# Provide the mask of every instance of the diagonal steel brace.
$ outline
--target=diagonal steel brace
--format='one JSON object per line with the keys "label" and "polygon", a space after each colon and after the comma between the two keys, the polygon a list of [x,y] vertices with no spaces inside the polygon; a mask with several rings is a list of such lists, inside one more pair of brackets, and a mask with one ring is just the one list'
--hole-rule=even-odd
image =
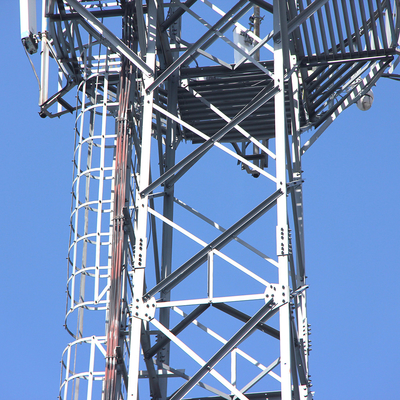
{"label": "diagonal steel brace", "polygon": [[172,167],[160,177],[155,180],[143,190],[139,193],[142,197],[147,195],[153,191],[157,187],[173,176],[176,175],[170,180],[169,184],[173,184],[207,152],[211,149],[214,143],[218,141],[233,128],[240,123],[279,92],[282,89],[278,86],[272,88],[272,84],[264,88],[256,97],[253,102],[242,109],[225,127],[221,129],[190,154]]}

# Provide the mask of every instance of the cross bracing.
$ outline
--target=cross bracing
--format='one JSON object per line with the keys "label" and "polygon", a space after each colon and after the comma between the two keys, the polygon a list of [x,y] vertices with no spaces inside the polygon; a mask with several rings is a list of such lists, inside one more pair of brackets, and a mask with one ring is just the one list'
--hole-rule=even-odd
{"label": "cross bracing", "polygon": [[[48,1],[43,4],[41,99],[41,116],[55,117],[72,111],[76,116],[74,166],[66,326],[73,339],[63,353],[60,397],[64,399],[93,398],[117,399],[156,398],[312,399],[313,395],[309,373],[309,329],[306,300],[306,268],[303,226],[301,157],[342,111],[365,95],[383,74],[391,74],[397,63],[399,27],[396,1],[359,0],[217,1],[119,1]],[[246,49],[233,41],[231,32],[236,27],[251,45]],[[260,35],[256,35],[257,15],[255,5],[265,14]],[[55,66],[57,89],[49,78]],[[234,51],[240,54],[240,61],[232,63]]]}

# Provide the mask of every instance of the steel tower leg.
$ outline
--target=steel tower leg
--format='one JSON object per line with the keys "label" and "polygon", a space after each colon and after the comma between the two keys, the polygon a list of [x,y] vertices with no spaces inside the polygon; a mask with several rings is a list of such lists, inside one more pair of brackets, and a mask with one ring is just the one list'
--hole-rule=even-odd
{"label": "steel tower leg", "polygon": [[[134,230],[135,234],[135,241],[132,282],[133,288],[132,316],[130,332],[130,341],[129,382],[127,398],[133,400],[138,398],[139,363],[141,351],[141,342],[142,334],[146,336],[144,322],[135,310],[143,303],[142,298],[145,288],[145,271],[147,259],[147,251],[148,195],[141,195],[139,190],[145,187],[150,183],[151,140],[153,112],[153,92],[149,93],[144,93],[143,100],[143,107],[140,131],[140,150],[139,163],[139,172],[136,176],[137,183],[135,196],[136,214]],[[147,43],[146,44],[146,65],[155,72],[157,27],[157,9],[155,0],[148,1],[148,10],[146,32]],[[147,363],[149,373],[151,377],[150,384],[152,395],[156,398],[160,397],[158,381],[154,376],[153,366],[149,363]],[[151,84],[154,78],[152,76],[143,78],[143,84],[145,87]]]}
{"label": "steel tower leg", "polygon": [[[286,155],[287,149],[286,145],[287,125],[287,121],[285,111],[284,75],[288,70],[287,58],[288,54],[288,43],[284,40],[286,27],[286,1],[274,0],[274,32],[281,32],[280,39],[274,40],[274,81],[275,87],[279,87],[280,91],[274,96],[275,106],[275,130],[277,190],[281,190],[283,194],[277,201],[277,226],[276,235],[279,275],[279,285],[284,289],[289,287],[289,265],[288,261],[289,251],[287,195],[287,184]],[[292,400],[292,378],[291,351],[292,341],[290,331],[290,304],[286,303],[280,307],[279,318],[280,316],[280,340],[281,374],[281,400]]]}
{"label": "steel tower leg", "polygon": [[[162,229],[162,242],[161,269],[160,280],[164,279],[172,273],[173,229],[171,225],[163,222]],[[165,146],[164,163],[162,172],[166,171],[173,167],[175,163],[175,154],[177,143],[177,124],[172,120],[168,118],[166,126]],[[170,343],[165,341],[165,335],[159,334],[157,340],[158,344],[164,340],[165,345],[161,347],[157,354],[157,367],[160,374],[159,384],[160,388],[160,399],[165,400],[168,394],[168,379],[164,378],[163,365],[170,365]],[[168,94],[167,111],[174,115],[177,115],[178,105],[178,97],[179,73],[175,70],[167,80],[167,90]],[[174,221],[174,184],[167,181],[164,188],[163,216],[170,221]],[[160,323],[168,329],[170,328],[170,311],[168,308],[160,309]],[[172,22],[169,29],[177,37],[181,37],[181,21],[179,17],[178,19]],[[171,301],[171,292],[165,292],[160,295],[160,301]],[[171,54],[170,59],[164,60],[165,64],[172,62],[177,59],[177,54]],[[170,40],[170,46],[179,46],[173,35]],[[179,6],[173,7],[170,8],[171,16],[179,10]]]}

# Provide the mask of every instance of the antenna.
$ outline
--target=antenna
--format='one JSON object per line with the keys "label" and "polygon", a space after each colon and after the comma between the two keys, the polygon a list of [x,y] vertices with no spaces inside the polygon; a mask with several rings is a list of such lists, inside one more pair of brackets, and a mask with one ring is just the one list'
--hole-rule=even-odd
{"label": "antenna", "polygon": [[33,54],[37,52],[38,46],[38,41],[36,37],[37,33],[36,8],[36,0],[20,0],[20,16],[21,38],[22,42],[29,54]]}

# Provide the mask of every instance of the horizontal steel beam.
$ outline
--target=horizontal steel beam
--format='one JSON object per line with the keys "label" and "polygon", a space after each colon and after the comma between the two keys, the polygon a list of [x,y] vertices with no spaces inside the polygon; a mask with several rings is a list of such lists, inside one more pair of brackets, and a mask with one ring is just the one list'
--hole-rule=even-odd
{"label": "horizontal steel beam", "polygon": [[[48,18],[52,21],[67,21],[76,20],[81,18],[80,14],[76,12],[71,12],[73,13],[65,13],[61,14],[47,13],[46,16]],[[91,13],[94,17],[98,18],[102,18],[122,16],[124,15],[124,10],[120,9],[111,9],[109,10],[99,10],[91,11]]]}

